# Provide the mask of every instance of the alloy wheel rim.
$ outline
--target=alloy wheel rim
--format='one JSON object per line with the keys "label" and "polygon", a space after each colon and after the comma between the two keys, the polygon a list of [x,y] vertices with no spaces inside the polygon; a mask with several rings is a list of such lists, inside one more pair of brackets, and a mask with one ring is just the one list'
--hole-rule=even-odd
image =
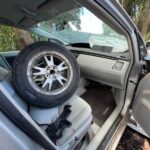
{"label": "alloy wheel rim", "polygon": [[28,64],[27,71],[27,76],[30,83],[33,88],[37,91],[44,94],[55,95],[62,93],[69,85],[72,79],[73,73],[72,67],[70,63],[66,57],[60,53],[53,51],[44,51],[35,56],[32,57]]}

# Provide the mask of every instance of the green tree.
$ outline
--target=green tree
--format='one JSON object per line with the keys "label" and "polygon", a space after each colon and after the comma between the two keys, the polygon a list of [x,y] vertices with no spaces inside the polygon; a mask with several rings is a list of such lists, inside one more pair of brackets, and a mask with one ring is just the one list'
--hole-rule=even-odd
{"label": "green tree", "polygon": [[13,28],[11,27],[0,25],[0,51],[11,50],[17,49],[16,50],[18,49],[18,46],[16,42],[17,42],[16,36]]}
{"label": "green tree", "polygon": [[149,31],[150,25],[150,0],[120,0],[121,4],[123,1],[123,6],[127,12],[131,17],[134,21],[138,27],[141,33],[145,39],[149,39],[150,37],[149,38],[150,33],[149,35],[150,29]]}
{"label": "green tree", "polygon": [[[31,43],[35,42],[36,41],[47,40],[47,38],[45,38],[36,34],[28,32],[28,31],[23,30],[7,26],[1,25],[0,26],[0,51],[18,50],[20,50]],[[74,11],[62,14],[61,17],[59,16],[54,19],[55,23],[55,24],[59,23],[63,21],[70,22],[68,21],[72,21],[77,28],[80,29],[80,14],[82,13],[82,9],[76,9]],[[44,22],[44,24],[43,24],[47,30],[50,29],[51,23],[51,21],[46,21],[48,22]]]}

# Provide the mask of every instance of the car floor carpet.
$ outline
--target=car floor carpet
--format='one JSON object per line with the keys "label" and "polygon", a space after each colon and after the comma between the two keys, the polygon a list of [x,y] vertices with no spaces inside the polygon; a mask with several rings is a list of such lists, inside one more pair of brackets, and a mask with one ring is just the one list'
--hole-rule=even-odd
{"label": "car floor carpet", "polygon": [[87,87],[87,90],[81,97],[91,106],[93,115],[93,121],[97,123],[99,126],[103,126],[102,125],[108,117],[112,112],[115,107],[115,101],[113,95],[111,91],[111,88],[110,88],[106,86],[90,86],[92,87]]}

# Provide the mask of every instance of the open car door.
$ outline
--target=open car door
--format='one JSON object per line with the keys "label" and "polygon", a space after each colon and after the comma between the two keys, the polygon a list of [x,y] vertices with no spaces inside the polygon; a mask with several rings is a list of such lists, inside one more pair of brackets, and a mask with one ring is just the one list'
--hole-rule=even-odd
{"label": "open car door", "polygon": [[133,103],[132,107],[133,115],[136,120],[150,137],[150,73],[146,75],[140,82],[137,89]]}

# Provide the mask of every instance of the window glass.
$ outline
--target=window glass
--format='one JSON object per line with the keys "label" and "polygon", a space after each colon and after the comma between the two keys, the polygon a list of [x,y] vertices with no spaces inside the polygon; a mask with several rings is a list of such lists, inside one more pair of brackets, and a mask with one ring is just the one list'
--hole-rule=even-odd
{"label": "window glass", "polygon": [[34,42],[38,41],[42,41],[46,40],[47,42],[48,38],[47,38],[34,33],[32,33],[28,31],[15,28],[9,26],[1,25],[0,26],[0,52],[7,51],[17,51],[22,49],[26,46]]}
{"label": "window glass", "polygon": [[142,38],[139,34],[140,33],[136,33],[137,35],[138,46],[139,48],[140,59],[144,58],[147,54],[147,51],[146,46]]}
{"label": "window glass", "polygon": [[90,48],[94,50],[96,50],[107,53],[121,53],[128,52],[128,44],[126,36],[116,31],[94,15],[94,14],[87,9],[83,7],[75,9],[74,9],[68,12],[61,14],[54,18],[50,20],[42,22],[43,23],[38,24],[38,27],[48,32],[53,35],[57,38],[66,42],[69,44],[80,43],[85,43],[89,44]]}

